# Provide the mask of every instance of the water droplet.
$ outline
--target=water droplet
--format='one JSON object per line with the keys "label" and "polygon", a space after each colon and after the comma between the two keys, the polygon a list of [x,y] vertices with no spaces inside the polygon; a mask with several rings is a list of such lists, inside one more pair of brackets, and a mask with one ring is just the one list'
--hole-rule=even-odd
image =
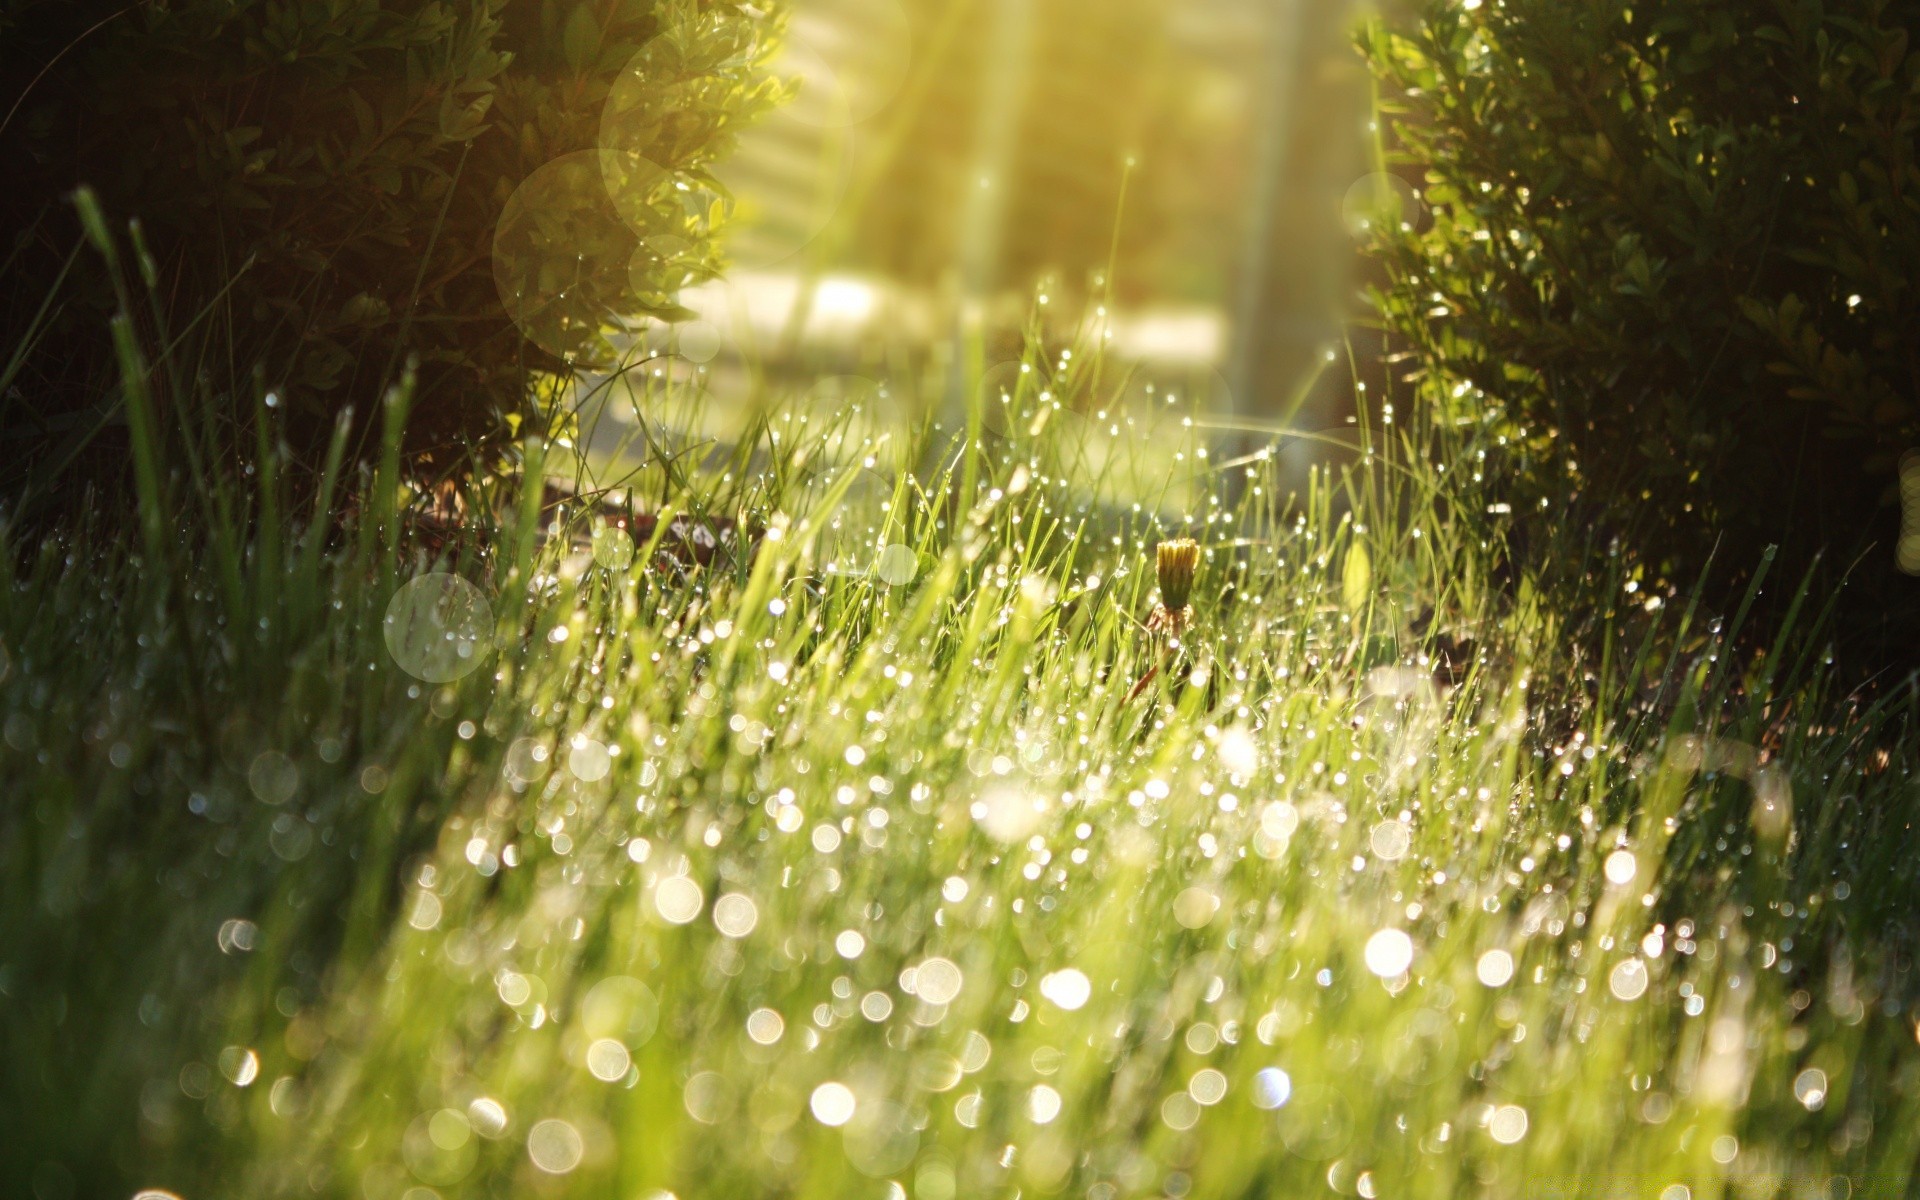
{"label": "water droplet", "polygon": [[1067,968],[1042,977],[1039,986],[1041,995],[1062,1010],[1073,1011],[1083,1007],[1091,997],[1091,983],[1087,976],[1076,968]]}
{"label": "water droplet", "polygon": [[1188,1092],[1196,1102],[1203,1106],[1212,1106],[1224,1099],[1228,1090],[1228,1079],[1221,1071],[1211,1068],[1205,1068],[1196,1073],[1188,1083]]}
{"label": "water droplet", "polygon": [[631,1055],[624,1045],[610,1038],[602,1038],[591,1043],[586,1051],[585,1061],[588,1071],[596,1078],[605,1082],[615,1082],[625,1077],[631,1064]]}
{"label": "water droplet", "polygon": [[772,1045],[779,1041],[784,1034],[785,1022],[779,1013],[769,1008],[761,1008],[756,1010],[748,1017],[746,1025],[748,1036],[755,1042],[761,1045]]}
{"label": "water droplet", "polygon": [[1032,1088],[1028,1095],[1027,1107],[1029,1118],[1036,1124],[1049,1124],[1059,1116],[1063,1105],[1062,1097],[1058,1091],[1048,1085],[1042,1084]]}
{"label": "water droplet", "polygon": [[1411,828],[1406,822],[1393,818],[1376,825],[1370,835],[1370,844],[1376,858],[1386,861],[1397,861],[1408,853],[1411,843]]}
{"label": "water droplet", "polygon": [[1518,1105],[1502,1105],[1495,1109],[1488,1122],[1488,1131],[1495,1141],[1507,1145],[1515,1144],[1524,1138],[1528,1128],[1529,1120],[1526,1110]]}
{"label": "water droplet", "polygon": [[838,1082],[827,1082],[816,1087],[810,1096],[809,1107],[817,1121],[825,1125],[833,1127],[843,1126],[854,1116],[857,1106],[855,1095],[846,1085]]}
{"label": "water droplet", "polygon": [[686,876],[671,876],[660,881],[655,890],[654,904],[661,917],[670,923],[683,925],[692,922],[699,914],[705,902],[699,885]]}
{"label": "water droplet", "polygon": [[1476,965],[1476,973],[1479,980],[1483,985],[1491,988],[1503,986],[1513,978],[1515,966],[1512,956],[1506,950],[1492,949],[1481,955]]}
{"label": "water droplet", "polygon": [[1276,1067],[1268,1067],[1260,1070],[1254,1077],[1253,1102],[1256,1107],[1269,1110],[1281,1108],[1287,1103],[1292,1093],[1291,1079],[1284,1070]]}
{"label": "water droplet", "polygon": [[1824,1106],[1828,1093],[1829,1084],[1827,1074],[1819,1068],[1807,1068],[1796,1077],[1793,1086],[1794,1095],[1808,1111],[1818,1111]]}
{"label": "water droplet", "polygon": [[612,758],[606,745],[594,739],[577,735],[572,742],[568,757],[568,769],[577,778],[584,782],[596,782],[606,777],[611,770]]}
{"label": "water droplet", "polygon": [[737,939],[746,937],[756,926],[758,917],[757,909],[752,899],[744,894],[730,893],[720,897],[715,903],[713,909],[713,919],[716,927],[724,936]]}
{"label": "water droplet", "polygon": [[942,1005],[950,1003],[958,996],[963,985],[963,977],[959,968],[948,959],[936,957],[922,961],[915,969],[914,982],[915,992],[919,998],[929,1004]]}
{"label": "water droplet", "polygon": [[1365,946],[1364,957],[1368,969],[1374,974],[1384,979],[1393,979],[1405,973],[1410,967],[1414,952],[1413,943],[1407,934],[1397,929],[1384,929],[1371,936]]}
{"label": "water droplet", "polygon": [[547,1174],[566,1174],[575,1169],[584,1157],[584,1142],[577,1129],[566,1121],[548,1118],[536,1123],[529,1132],[527,1142],[529,1156],[536,1167]]}
{"label": "water droplet", "polygon": [[1644,994],[1648,987],[1649,977],[1646,966],[1639,958],[1630,958],[1616,965],[1610,974],[1609,987],[1613,995],[1623,1001],[1634,1001]]}

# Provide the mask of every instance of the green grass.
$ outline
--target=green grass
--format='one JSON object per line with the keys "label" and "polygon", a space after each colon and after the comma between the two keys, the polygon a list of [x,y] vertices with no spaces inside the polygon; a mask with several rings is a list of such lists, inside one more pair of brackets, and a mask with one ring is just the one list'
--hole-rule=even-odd
{"label": "green grass", "polygon": [[[391,453],[370,476],[328,478],[360,498],[346,524],[307,522],[264,434],[251,492],[142,468],[143,517],[126,529],[86,523],[0,553],[0,1056],[0,1166],[12,1195],[219,1197],[1015,1197],[1895,1197],[1911,1192],[1920,1135],[1920,1055],[1910,1014],[1915,870],[1912,701],[1834,695],[1814,605],[1764,654],[1678,592],[1628,591],[1632,561],[1600,556],[1579,610],[1505,568],[1486,485],[1432,462],[1474,462],[1472,431],[1357,427],[1354,466],[1283,503],[1270,458],[1217,467],[1191,428],[1153,448],[1171,473],[1120,505],[1100,464],[1139,460],[1136,432],[1093,416],[1129,385],[1082,331],[1071,370],[1037,327],[1019,384],[970,407],[964,432],[912,421],[889,437],[859,413],[762,412],[731,463],[650,459],[622,486],[680,511],[750,516],[769,530],[751,557],[694,569],[596,561],[577,513],[544,538],[534,490],[483,480],[468,535],[437,561],[406,518]],[[406,580],[434,570],[471,579],[491,610],[472,673],[434,684],[402,671],[383,622]],[[1168,653],[1142,630],[1155,602],[1153,543],[1183,533],[1206,546],[1185,646]],[[872,571],[890,545],[911,550],[911,582]]]}

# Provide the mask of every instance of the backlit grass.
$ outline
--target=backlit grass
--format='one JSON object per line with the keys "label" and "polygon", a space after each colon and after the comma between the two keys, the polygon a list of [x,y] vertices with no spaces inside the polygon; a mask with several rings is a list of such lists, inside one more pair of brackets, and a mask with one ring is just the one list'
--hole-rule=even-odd
{"label": "backlit grass", "polygon": [[[1471,432],[1355,427],[1356,465],[1287,498],[1267,456],[1222,466],[1195,429],[1155,448],[1170,473],[1131,503],[1096,502],[1131,433],[1093,414],[1130,385],[1081,335],[1077,361],[1036,331],[1026,371],[969,406],[962,429],[781,409],[752,425],[737,454],[652,459],[622,489],[643,507],[740,518],[753,550],[692,566],[602,527],[585,500],[542,514],[538,490],[495,479],[475,492],[463,535],[430,544],[396,505],[397,466],[340,485],[363,497],[345,526],[305,523],[266,455],[252,495],[204,503],[184,479],[157,482],[159,538],[88,525],[0,555],[0,1004],[0,1165],[22,1194],[367,1197],[1182,1197],[1905,1196],[1920,1135],[1920,1056],[1910,1015],[1914,792],[1909,699],[1835,696],[1822,673],[1817,597],[1764,654],[1677,592],[1638,588],[1629,558],[1596,561],[1579,623],[1502,563],[1502,521],[1470,477]],[[438,571],[470,580],[486,603],[469,660],[388,622],[407,582]],[[1152,632],[1155,542],[1180,534],[1202,542],[1192,625],[1175,644]],[[560,459],[526,443],[535,477]]]}

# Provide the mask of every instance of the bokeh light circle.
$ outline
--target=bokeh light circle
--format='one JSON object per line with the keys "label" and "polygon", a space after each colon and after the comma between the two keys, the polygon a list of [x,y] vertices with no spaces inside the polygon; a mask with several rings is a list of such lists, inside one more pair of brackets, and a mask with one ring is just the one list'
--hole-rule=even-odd
{"label": "bokeh light circle", "polygon": [[635,543],[626,528],[601,519],[594,522],[591,533],[592,556],[597,565],[612,571],[624,571],[630,567],[635,556]]}
{"label": "bokeh light circle", "polygon": [[546,1119],[535,1124],[530,1131],[527,1140],[529,1156],[536,1167],[547,1174],[566,1174],[578,1167],[584,1156],[584,1141],[578,1130],[568,1122],[557,1119]]}
{"label": "bokeh light circle", "polygon": [[660,916],[671,924],[687,925],[697,917],[704,906],[704,896],[698,884],[686,876],[672,876],[660,881],[655,890],[654,901],[656,909]]}
{"label": "bokeh light circle", "polygon": [[844,1126],[854,1115],[858,1107],[856,1097],[850,1088],[836,1081],[830,1081],[815,1088],[809,1099],[809,1107],[816,1120],[830,1127]]}
{"label": "bokeh light circle", "polygon": [[902,544],[896,543],[886,546],[878,555],[873,568],[875,576],[887,585],[897,587],[911,584],[918,573],[918,558],[912,548]]}
{"label": "bokeh light circle", "polygon": [[1413,942],[1402,930],[1388,928],[1377,932],[1370,937],[1365,947],[1364,958],[1369,971],[1383,979],[1391,979],[1405,973],[1410,967],[1414,953]]}
{"label": "bokeh light circle", "polygon": [[1422,202],[1410,183],[1399,176],[1388,172],[1377,172],[1362,177],[1350,186],[1342,200],[1342,222],[1354,237],[1366,237],[1383,230],[1390,231],[1417,225],[1422,211]]}
{"label": "bokeh light circle", "polygon": [[623,321],[643,307],[632,286],[633,261],[640,239],[622,215],[609,188],[609,178],[652,178],[659,170],[635,156],[609,151],[584,151],[562,156],[538,168],[518,186],[502,210],[493,241],[493,273],[503,307],[527,338],[542,349],[573,366],[608,366],[618,360]]}
{"label": "bokeh light circle", "polygon": [[915,970],[915,991],[920,998],[930,1004],[943,1005],[950,1003],[960,994],[964,980],[960,968],[950,960],[938,956],[924,960]]}
{"label": "bokeh light circle", "polygon": [[480,667],[490,646],[494,618],[485,595],[473,584],[452,573],[437,572],[420,575],[399,588],[388,604],[383,623],[384,641],[395,664],[412,677],[430,683],[448,683],[464,677]]}

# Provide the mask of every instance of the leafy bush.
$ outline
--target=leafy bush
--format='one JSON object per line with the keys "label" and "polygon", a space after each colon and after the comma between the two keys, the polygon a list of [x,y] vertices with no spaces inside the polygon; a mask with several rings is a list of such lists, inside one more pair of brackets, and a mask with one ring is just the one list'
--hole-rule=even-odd
{"label": "leafy bush", "polygon": [[[0,104],[20,99],[0,135],[10,179],[0,198],[0,227],[20,231],[0,309],[0,346],[37,343],[0,425],[15,438],[43,432],[98,400],[109,291],[66,288],[58,316],[34,322],[79,238],[65,198],[77,184],[91,185],[110,215],[139,218],[144,230],[143,267],[163,310],[145,335],[162,345],[198,320],[221,325],[242,361],[200,364],[200,370],[230,371],[235,396],[253,391],[252,369],[284,398],[290,430],[326,431],[343,405],[368,402],[411,356],[421,364],[414,432],[421,452],[479,441],[528,404],[530,374],[606,355],[601,326],[608,313],[666,313],[677,284],[712,270],[712,207],[681,187],[726,149],[736,125],[776,97],[761,69],[780,7],[723,0],[148,0],[0,0]],[[619,196],[580,188],[579,162],[600,146],[609,96],[618,94],[617,153],[603,153]],[[585,263],[593,278],[568,299],[575,318],[553,337],[525,288],[566,289]],[[496,281],[495,238],[512,247]]]}
{"label": "leafy bush", "polygon": [[1413,342],[1432,391],[1490,426],[1511,445],[1516,508],[1556,507],[1582,498],[1617,516],[1633,508],[1644,547],[1677,568],[1697,569],[1716,544],[1721,564],[1752,565],[1765,544],[1780,543],[1790,564],[1823,547],[1852,552],[1864,531],[1879,545],[1855,576],[1883,599],[1894,585],[1896,460],[1920,438],[1920,166],[1920,56],[1908,51],[1920,5],[1876,0],[1422,0],[1417,13],[1371,29],[1365,48],[1388,89],[1399,142],[1425,170],[1432,218],[1381,238],[1392,281],[1378,297],[1388,325]]}

